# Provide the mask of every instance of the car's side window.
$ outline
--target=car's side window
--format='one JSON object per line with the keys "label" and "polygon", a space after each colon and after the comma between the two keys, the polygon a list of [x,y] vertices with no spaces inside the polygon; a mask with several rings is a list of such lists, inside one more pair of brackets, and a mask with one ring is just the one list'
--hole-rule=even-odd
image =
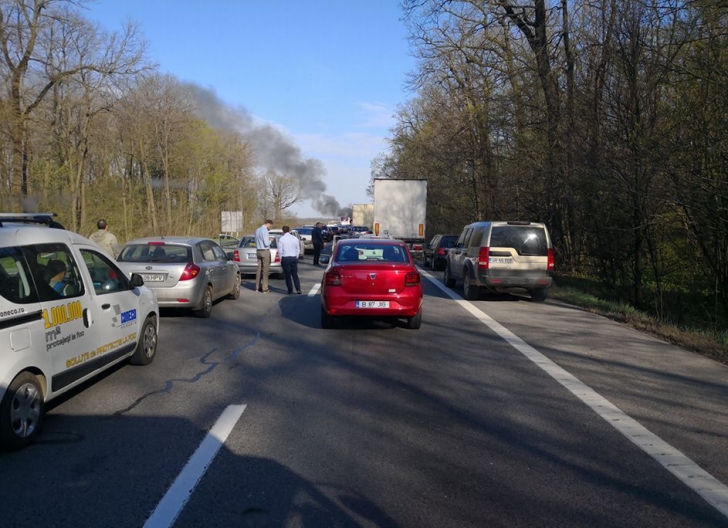
{"label": "car's side window", "polygon": [[68,246],[62,243],[52,243],[48,244],[38,244],[27,246],[21,248],[37,291],[39,301],[52,301],[64,298],[72,298],[84,295],[85,291],[77,264]]}
{"label": "car's side window", "polygon": [[33,280],[31,272],[20,248],[16,247],[9,247],[5,248],[0,248],[0,296],[13,303],[20,304],[26,304],[39,302],[38,293]]}
{"label": "car's side window", "polygon": [[478,248],[480,247],[484,231],[481,227],[480,229],[474,229],[469,242],[469,247],[474,247]]}
{"label": "car's side window", "polygon": [[82,249],[81,252],[82,257],[92,279],[94,290],[98,296],[121,291],[127,291],[133,289],[130,282],[119,268],[115,265],[104,255],[96,251]]}
{"label": "car's side window", "polygon": [[213,252],[216,259],[216,260],[225,262],[228,260],[227,256],[224,251],[219,245],[213,243],[212,248]]}
{"label": "car's side window", "polygon": [[467,248],[469,245],[470,238],[472,234],[473,230],[473,228],[469,228],[465,231],[462,242],[463,244],[462,248],[463,247]]}
{"label": "car's side window", "polygon": [[211,243],[207,241],[201,241],[199,245],[200,250],[205,261],[213,261],[217,260]]}

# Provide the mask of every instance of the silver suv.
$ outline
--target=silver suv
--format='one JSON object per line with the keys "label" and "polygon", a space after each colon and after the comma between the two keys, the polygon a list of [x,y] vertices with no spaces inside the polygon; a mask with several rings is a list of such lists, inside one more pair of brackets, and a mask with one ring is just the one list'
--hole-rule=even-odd
{"label": "silver suv", "polygon": [[143,285],[143,279],[135,273],[129,279],[113,260],[93,242],[75,233],[67,231],[54,221],[52,214],[20,214],[0,213],[0,446],[9,449],[22,448],[39,435],[45,404],[102,371],[125,360],[141,365],[151,364],[156,352],[158,331],[158,306],[155,294]]}
{"label": "silver suv", "polygon": [[482,291],[504,292],[515,291],[528,291],[534,302],[543,302],[552,283],[552,273],[554,269],[554,252],[546,225],[540,223],[509,221],[482,221],[465,226],[455,246],[448,251],[443,280],[447,287],[454,287],[458,280],[463,281],[464,297],[469,300],[478,299]]}

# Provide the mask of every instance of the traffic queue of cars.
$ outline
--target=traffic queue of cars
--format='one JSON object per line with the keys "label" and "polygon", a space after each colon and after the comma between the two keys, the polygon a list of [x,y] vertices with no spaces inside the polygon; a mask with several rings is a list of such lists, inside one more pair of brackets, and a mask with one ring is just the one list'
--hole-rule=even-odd
{"label": "traffic queue of cars", "polygon": [[[254,234],[246,235],[227,251],[211,239],[203,237],[165,236],[134,239],[124,246],[115,260],[86,238],[63,229],[50,214],[0,214],[0,349],[11,353],[0,354],[0,448],[21,449],[38,436],[46,403],[112,366],[126,360],[139,366],[151,363],[156,355],[160,308],[190,308],[198,317],[210,317],[215,300],[225,297],[237,301],[241,292],[241,274],[257,272],[257,259]],[[332,329],[345,317],[404,319],[407,329],[420,329],[422,321],[423,291],[420,272],[409,246],[403,241],[367,233],[364,229],[334,236],[331,253],[320,260],[327,265],[321,280],[321,328]],[[465,299],[476,299],[486,291],[527,291],[536,303],[545,300],[554,268],[554,252],[546,225],[536,222],[490,222],[469,223],[459,235],[437,235],[424,249],[424,261],[434,269],[444,268],[444,282],[449,288],[462,280]],[[282,231],[270,230],[271,274],[283,274],[277,248]],[[294,235],[305,241],[305,228],[298,228]]]}

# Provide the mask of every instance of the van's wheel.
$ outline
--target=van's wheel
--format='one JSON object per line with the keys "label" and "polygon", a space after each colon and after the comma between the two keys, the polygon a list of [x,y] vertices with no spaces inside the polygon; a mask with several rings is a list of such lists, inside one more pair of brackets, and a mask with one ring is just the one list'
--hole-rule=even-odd
{"label": "van's wheel", "polygon": [[452,288],[455,286],[456,281],[451,275],[451,273],[449,263],[446,263],[444,271],[444,282],[447,287]]}
{"label": "van's wheel", "polygon": [[130,363],[134,365],[147,365],[152,362],[156,354],[158,340],[156,320],[156,316],[150,315],[144,322],[139,340],[136,348],[130,359]]}
{"label": "van's wheel", "polygon": [[464,296],[466,300],[475,300],[479,299],[480,293],[479,287],[470,283],[468,274],[467,270],[463,270],[463,284]]}
{"label": "van's wheel", "polygon": [[202,305],[201,309],[195,311],[195,316],[203,318],[209,318],[211,314],[213,301],[212,296],[212,289],[209,285],[205,290],[203,297]]}
{"label": "van's wheel", "polygon": [[321,308],[321,329],[330,329],[334,328],[335,324],[335,318],[326,311],[322,305]]}
{"label": "van's wheel", "polygon": [[530,290],[530,294],[532,302],[536,302],[540,303],[545,301],[548,295],[547,289],[543,288],[539,289]]}
{"label": "van's wheel", "polygon": [[15,450],[23,448],[35,440],[39,433],[43,418],[44,408],[44,400],[41,386],[36,376],[28,372],[21,372],[10,384],[0,404],[0,446],[7,450]]}
{"label": "van's wheel", "polygon": [[407,318],[406,324],[408,329],[418,329],[421,327],[422,317],[422,311],[421,309],[415,316]]}
{"label": "van's wheel", "polygon": [[229,298],[233,300],[237,300],[240,296],[241,290],[241,277],[239,273],[236,273],[236,277],[234,285],[232,290],[228,297]]}

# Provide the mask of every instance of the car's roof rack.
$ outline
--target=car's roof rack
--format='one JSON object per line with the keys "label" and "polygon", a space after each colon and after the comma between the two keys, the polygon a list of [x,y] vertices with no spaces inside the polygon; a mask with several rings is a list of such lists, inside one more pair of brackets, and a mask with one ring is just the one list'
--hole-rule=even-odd
{"label": "car's roof rack", "polygon": [[44,224],[53,228],[65,229],[62,224],[61,224],[53,219],[58,216],[57,213],[0,213],[0,227],[4,227],[4,223],[13,223]]}

